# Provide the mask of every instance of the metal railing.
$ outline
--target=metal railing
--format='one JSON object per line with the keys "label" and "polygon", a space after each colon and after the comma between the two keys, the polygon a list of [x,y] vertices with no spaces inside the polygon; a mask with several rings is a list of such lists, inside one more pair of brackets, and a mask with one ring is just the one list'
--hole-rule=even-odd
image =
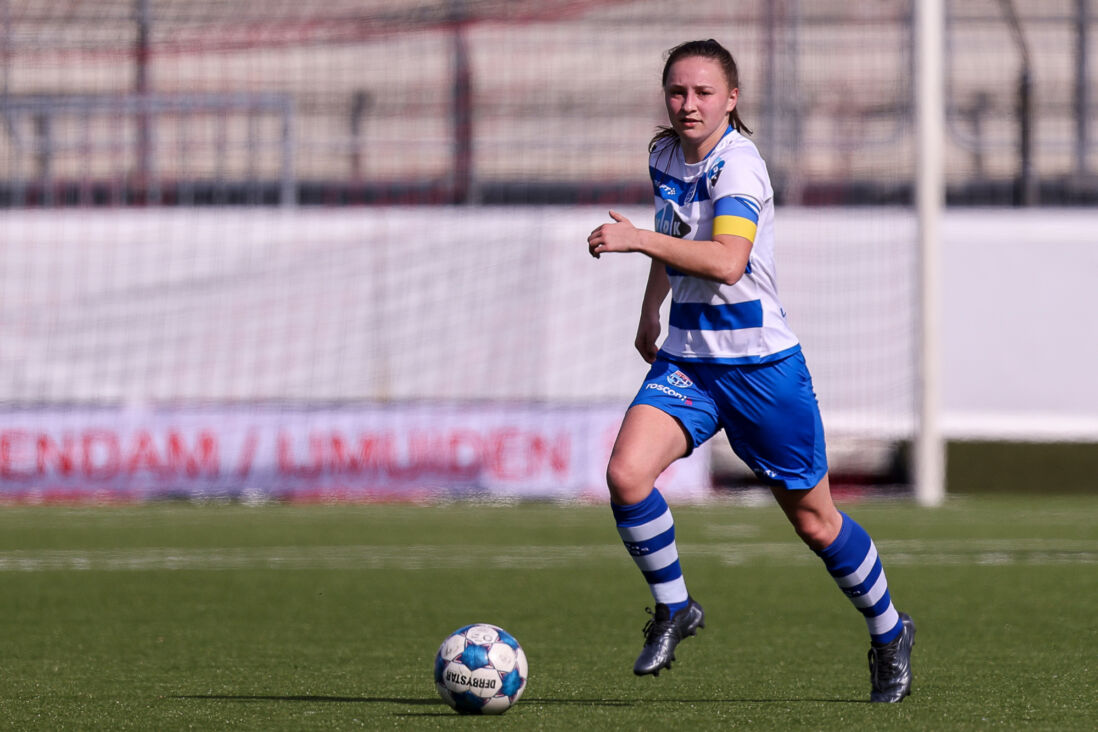
{"label": "metal railing", "polygon": [[[223,166],[230,155],[227,128],[233,124],[242,128],[246,139],[233,145],[233,154],[243,152],[245,168],[257,171],[272,159],[278,161],[273,182],[264,185],[260,176],[252,179],[255,197],[261,195],[260,188],[272,188],[280,205],[287,206],[296,203],[297,182],[295,173],[294,106],[291,95],[275,93],[192,93],[184,94],[93,94],[0,96],[0,118],[7,142],[9,205],[20,206],[35,201],[41,205],[55,205],[63,189],[79,203],[90,203],[99,187],[115,188],[120,204],[192,203],[200,186],[215,192],[230,177]],[[203,152],[214,165],[203,184],[200,176],[180,174],[194,150],[186,131],[199,118],[209,118],[215,131],[212,142],[202,144]],[[172,152],[183,163],[165,172],[159,161],[167,151],[157,135],[167,117],[176,120],[178,133]],[[86,173],[68,177],[58,170],[57,160],[69,154],[79,157]],[[277,121],[277,133],[272,140],[260,135],[258,120],[267,116]]]}

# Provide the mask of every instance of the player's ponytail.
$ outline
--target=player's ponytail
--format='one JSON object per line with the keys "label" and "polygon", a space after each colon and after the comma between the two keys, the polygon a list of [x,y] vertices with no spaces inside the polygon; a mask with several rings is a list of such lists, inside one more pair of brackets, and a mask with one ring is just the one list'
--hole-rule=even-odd
{"label": "player's ponytail", "polygon": [[[666,86],[668,76],[672,65],[681,59],[693,57],[700,57],[714,60],[721,66],[730,89],[739,89],[738,70],[734,58],[726,48],[714,39],[685,42],[673,48],[668,52],[661,79],[661,85]],[[677,139],[676,134],[670,126],[662,126],[650,142],[649,150],[653,151],[665,140]],[[729,114],[729,123],[736,131],[746,135],[752,134],[751,129],[746,126],[739,114],[739,103]]]}

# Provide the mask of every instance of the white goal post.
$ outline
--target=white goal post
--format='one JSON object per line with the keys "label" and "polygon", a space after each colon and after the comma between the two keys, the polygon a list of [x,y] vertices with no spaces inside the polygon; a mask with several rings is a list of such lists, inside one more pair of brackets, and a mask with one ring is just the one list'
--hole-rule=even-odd
{"label": "white goal post", "polygon": [[945,98],[943,53],[944,55],[944,0],[920,0],[915,3],[916,109],[916,199],[920,277],[919,371],[917,387],[918,423],[914,455],[915,495],[920,505],[939,506],[945,499],[945,447],[941,427],[941,219],[945,201],[944,188],[944,162]]}

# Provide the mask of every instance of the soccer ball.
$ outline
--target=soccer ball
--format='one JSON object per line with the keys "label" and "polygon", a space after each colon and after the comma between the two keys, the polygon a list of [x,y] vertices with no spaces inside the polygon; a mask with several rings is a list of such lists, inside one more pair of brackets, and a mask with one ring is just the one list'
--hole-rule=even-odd
{"label": "soccer ball", "polygon": [[482,623],[461,627],[445,639],[437,652],[434,665],[434,677],[437,689],[442,699],[461,714],[501,714],[517,702],[525,689],[528,675],[528,665],[525,653],[515,638],[498,626]]}

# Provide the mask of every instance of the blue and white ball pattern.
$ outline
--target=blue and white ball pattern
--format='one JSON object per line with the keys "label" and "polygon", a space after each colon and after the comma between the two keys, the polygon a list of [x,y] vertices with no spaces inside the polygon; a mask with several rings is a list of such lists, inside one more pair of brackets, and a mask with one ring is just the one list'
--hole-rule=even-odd
{"label": "blue and white ball pattern", "polygon": [[444,701],[460,713],[477,714],[501,714],[518,701],[525,689],[528,675],[528,662],[523,650],[515,638],[498,626],[482,623],[465,626],[455,631],[443,641],[436,655],[434,673],[437,690]]}

